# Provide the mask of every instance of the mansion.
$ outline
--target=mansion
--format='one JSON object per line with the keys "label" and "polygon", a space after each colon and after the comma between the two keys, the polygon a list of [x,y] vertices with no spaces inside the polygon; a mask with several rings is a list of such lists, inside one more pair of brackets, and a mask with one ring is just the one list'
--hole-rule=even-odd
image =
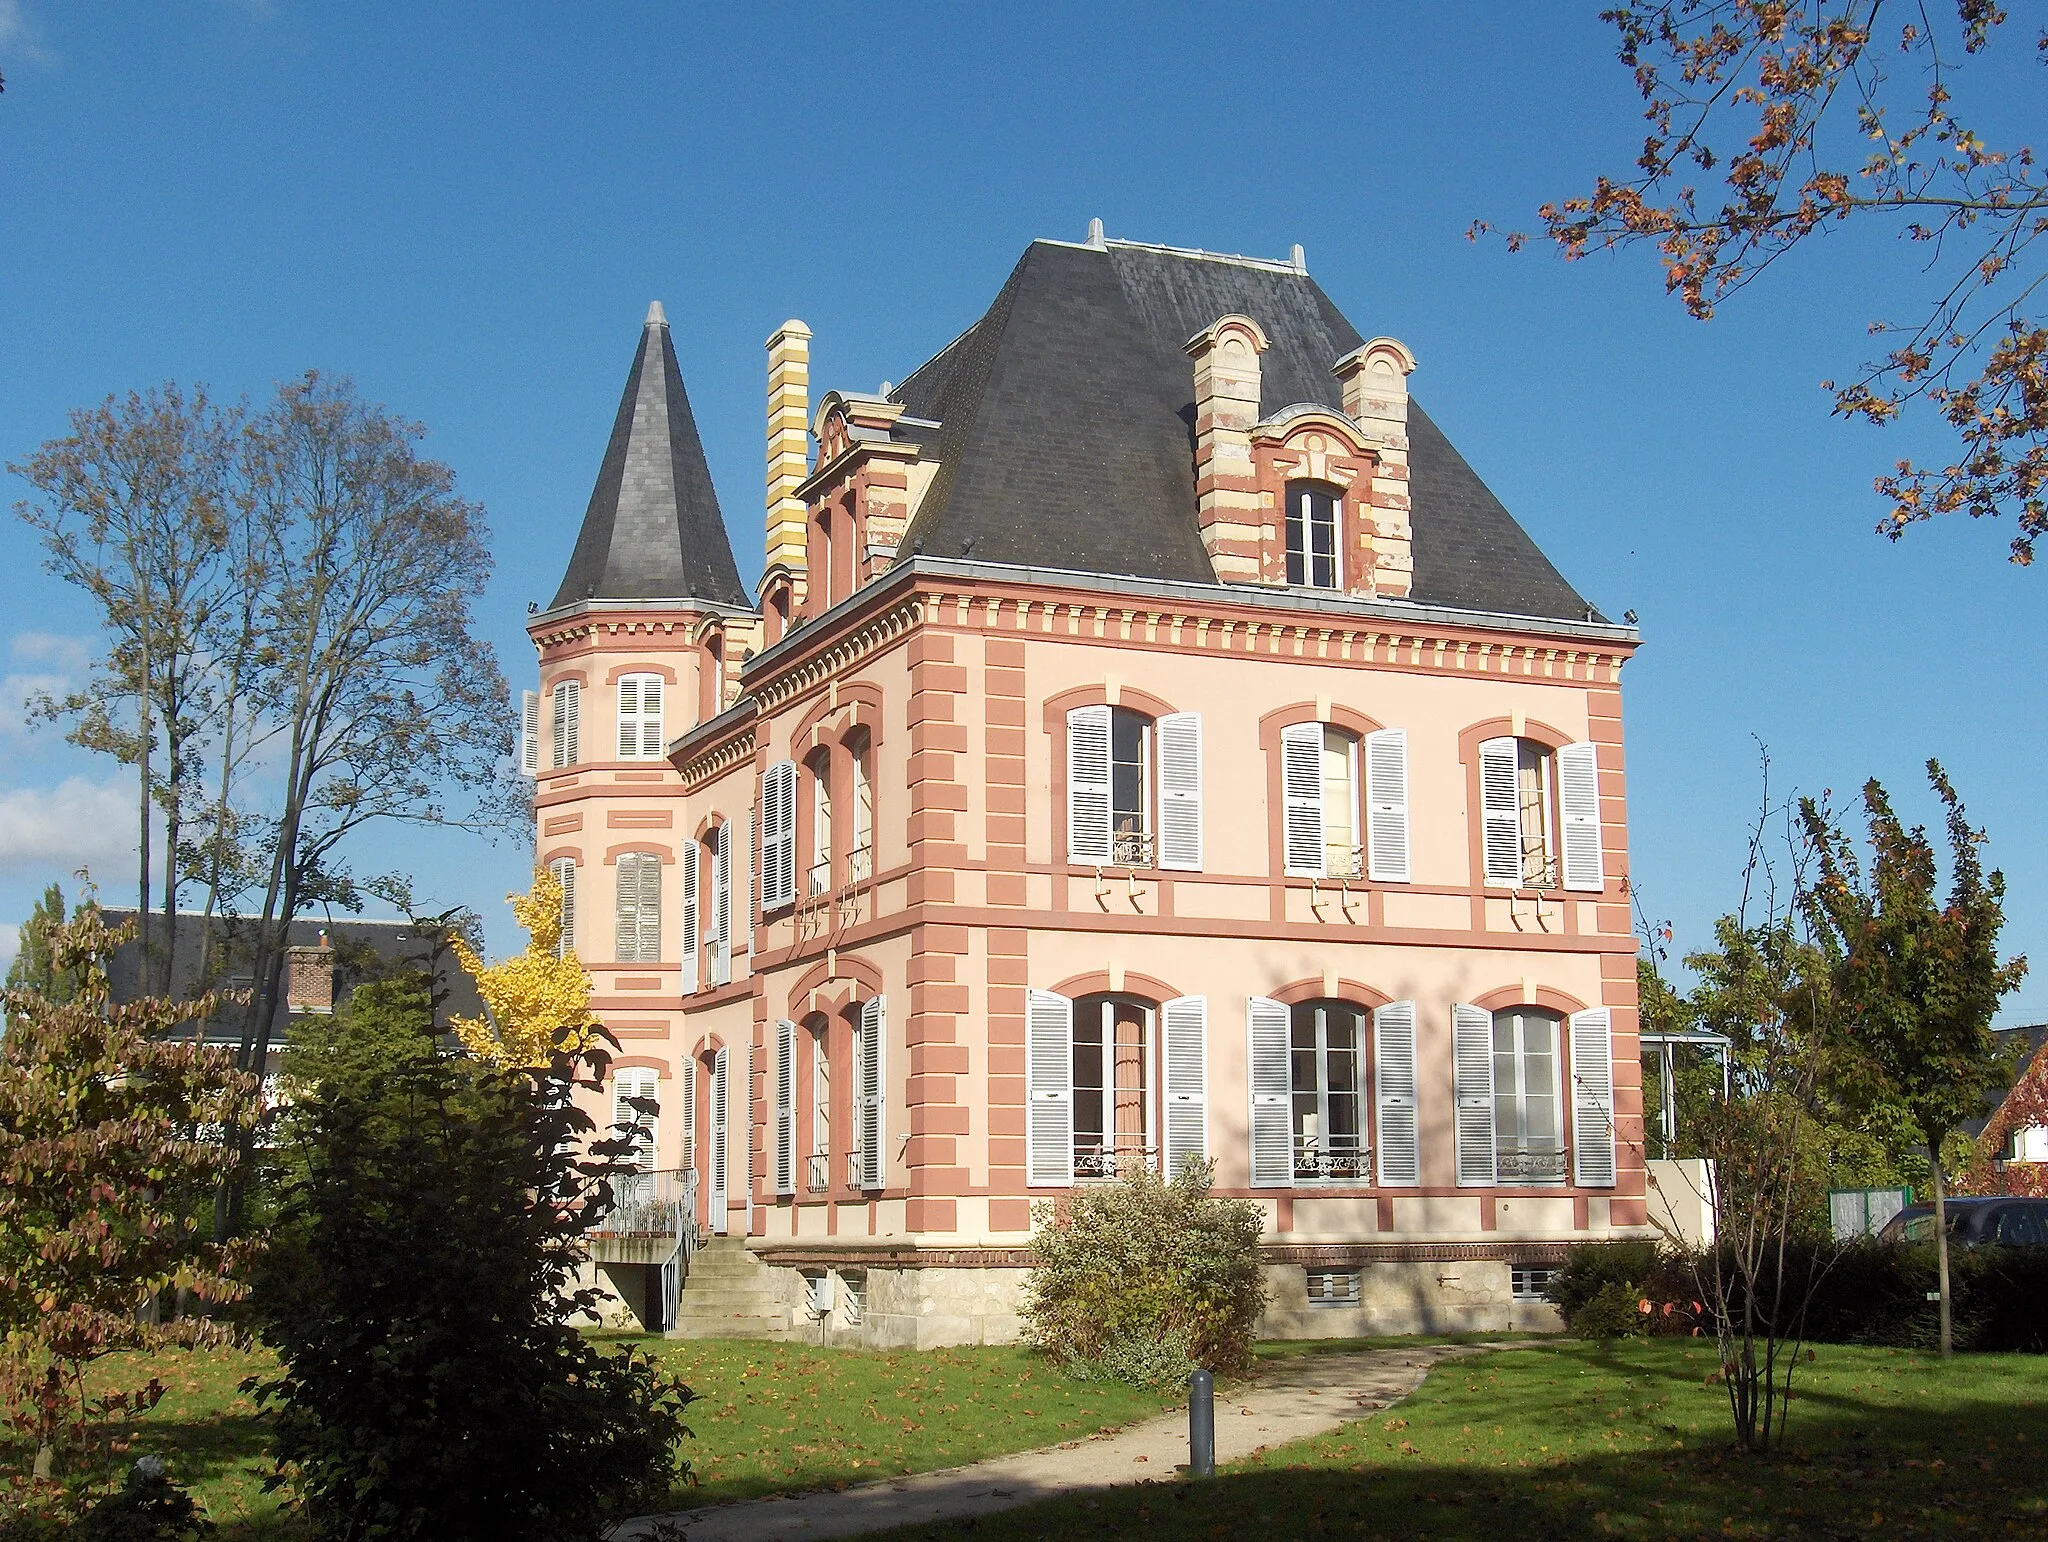
{"label": "mansion", "polygon": [[668,1299],[629,1262],[600,1265],[649,1326],[670,1328],[698,1289],[731,1330],[915,1346],[1014,1338],[1036,1207],[1129,1170],[1212,1163],[1215,1192],[1254,1200],[1266,1215],[1267,1332],[1301,1337],[1554,1323],[1539,1288],[1568,1243],[1648,1229],[1619,678],[1639,638],[1576,593],[1409,394],[1417,359],[1393,337],[1363,337],[1294,257],[1275,262],[1103,238],[1098,221],[1085,242],[1034,241],[978,321],[894,387],[812,393],[808,328],[789,320],[767,340],[766,567],[751,595],[737,568],[661,306],[651,308],[560,592],[528,621],[540,672],[523,714],[540,864],[556,872],[597,1015],[618,1041],[614,1107],[651,1096],[659,1113],[641,1118],[650,1174],[674,1177],[718,1266]]}

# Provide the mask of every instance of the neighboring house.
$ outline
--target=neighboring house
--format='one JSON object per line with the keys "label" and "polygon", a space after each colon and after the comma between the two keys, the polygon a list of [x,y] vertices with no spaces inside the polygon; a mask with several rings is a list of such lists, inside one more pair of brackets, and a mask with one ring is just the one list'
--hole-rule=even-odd
{"label": "neighboring house", "polygon": [[[306,917],[290,927],[284,986],[273,1020],[267,1075],[274,1075],[294,1021],[310,1014],[330,1014],[359,982],[404,968],[428,969],[434,963],[434,942],[406,920],[327,919]],[[246,921],[181,912],[176,916],[171,995],[188,1000],[213,987],[232,997],[252,989],[253,924]],[[437,989],[444,997],[438,1020],[443,1029],[451,1015],[476,1015],[482,1007],[473,980],[445,953],[437,965]],[[109,985],[115,1001],[128,1001],[146,993],[140,942],[131,938],[109,960]],[[233,1048],[239,1046],[244,1015],[232,998],[199,1026],[206,1043]],[[102,907],[110,925],[134,920],[132,908]],[[152,951],[164,947],[162,917],[153,917]]]}
{"label": "neighboring house", "polygon": [[[2019,1074],[2013,1086],[2002,1090],[1983,1119],[1966,1122],[1962,1129],[1974,1138],[1980,1138],[1987,1127],[1997,1124],[2004,1138],[1995,1160],[2001,1173],[2018,1164],[2048,1165],[2048,1123],[2020,1122],[2016,1111],[2008,1115],[2008,1103],[2022,1087],[2038,1087],[2048,1075],[2048,1023],[1996,1030],[2002,1042],[2020,1044]],[[2033,1192],[2039,1180],[2037,1175],[2027,1186],[2025,1192]]]}
{"label": "neighboring house", "polygon": [[921,1345],[1014,1336],[1035,1207],[1131,1167],[1213,1161],[1216,1191],[1257,1201],[1267,1218],[1268,1332],[1330,1334],[1537,1324],[1543,1277],[1571,1241],[1647,1232],[1620,683],[1639,634],[1605,619],[1558,573],[1408,393],[1409,349],[1357,331],[1302,266],[1102,239],[1033,242],[982,319],[894,388],[809,395],[807,327],[789,321],[768,342],[767,568],[751,600],[734,563],[661,307],[651,309],[561,590],[529,623],[540,671],[522,718],[541,860],[559,874],[597,1012],[621,1042],[616,1090],[655,1093],[649,1164],[694,1171],[703,1227],[741,1238],[796,1323],[807,1298],[848,1338]]}

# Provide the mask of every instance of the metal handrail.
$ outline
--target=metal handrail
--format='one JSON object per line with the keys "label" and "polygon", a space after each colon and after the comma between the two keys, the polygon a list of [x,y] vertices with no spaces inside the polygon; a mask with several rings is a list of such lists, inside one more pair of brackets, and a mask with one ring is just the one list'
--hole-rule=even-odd
{"label": "metal handrail", "polygon": [[873,876],[873,849],[870,844],[854,847],[848,854],[847,881],[849,885],[859,885],[870,881]]}
{"label": "metal handrail", "polygon": [[816,899],[829,893],[831,889],[831,862],[828,858],[822,861],[813,863],[808,870],[807,881],[808,897]]}

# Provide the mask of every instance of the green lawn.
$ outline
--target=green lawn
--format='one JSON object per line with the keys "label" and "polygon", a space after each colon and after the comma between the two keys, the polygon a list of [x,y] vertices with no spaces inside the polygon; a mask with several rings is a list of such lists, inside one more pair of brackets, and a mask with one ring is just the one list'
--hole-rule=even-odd
{"label": "green lawn", "polygon": [[[1321,1438],[1281,1448],[1224,1470],[1212,1483],[1158,1483],[981,1518],[971,1530],[976,1542],[1137,1536],[1475,1538],[1506,1542],[1518,1537],[1677,1538],[2048,1537],[2048,1357],[1964,1356],[1948,1365],[1915,1353],[1823,1346],[1799,1374],[1789,1451],[1762,1462],[1731,1453],[1724,1390],[1707,1384],[1715,1359],[1697,1342],[1670,1340],[1606,1347],[1572,1342],[1445,1365],[1404,1405]],[[958,1524],[893,1533],[901,1538],[961,1538]]]}
{"label": "green lawn", "polygon": [[[1059,1443],[1153,1414],[1176,1403],[1180,1395],[1074,1381],[1023,1349],[997,1347],[885,1352],[744,1343],[636,1340],[684,1378],[698,1395],[688,1418],[696,1437],[685,1448],[699,1481],[675,1490],[676,1508],[853,1483]],[[245,1375],[269,1373],[273,1363],[263,1355],[168,1352],[149,1362],[170,1390],[155,1410],[120,1433],[123,1463],[148,1452],[162,1456],[178,1480],[191,1486],[214,1518],[255,1537],[275,1528],[276,1501],[260,1490],[269,1467],[253,1404],[237,1390]],[[25,1469],[31,1453],[18,1443],[0,1444],[0,1482]],[[133,1367],[109,1367],[109,1381],[133,1376]]]}

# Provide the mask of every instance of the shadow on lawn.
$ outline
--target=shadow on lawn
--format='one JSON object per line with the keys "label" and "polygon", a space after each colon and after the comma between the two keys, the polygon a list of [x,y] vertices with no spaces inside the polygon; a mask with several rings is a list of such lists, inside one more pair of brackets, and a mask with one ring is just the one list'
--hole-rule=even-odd
{"label": "shadow on lawn", "polygon": [[[1519,1537],[1910,1537],[1918,1535],[2048,1535],[2048,1417],[1991,1395],[1943,1398],[1937,1407],[1877,1406],[1835,1393],[1795,1397],[1790,1448],[1767,1458],[1743,1458],[1728,1445],[1724,1424],[1700,1420],[1698,1434],[1654,1422],[1615,1431],[1608,1450],[1497,1459],[1446,1449],[1473,1433],[1470,1426],[1413,1430],[1367,1420],[1277,1460],[1261,1456],[1204,1484],[1179,1480],[1036,1503],[1025,1509],[887,1533],[901,1539],[975,1538],[979,1542],[1152,1536],[1468,1538],[1496,1542]],[[1597,1351],[1585,1360],[1655,1396],[1678,1387],[1700,1392],[1699,1379]]]}

